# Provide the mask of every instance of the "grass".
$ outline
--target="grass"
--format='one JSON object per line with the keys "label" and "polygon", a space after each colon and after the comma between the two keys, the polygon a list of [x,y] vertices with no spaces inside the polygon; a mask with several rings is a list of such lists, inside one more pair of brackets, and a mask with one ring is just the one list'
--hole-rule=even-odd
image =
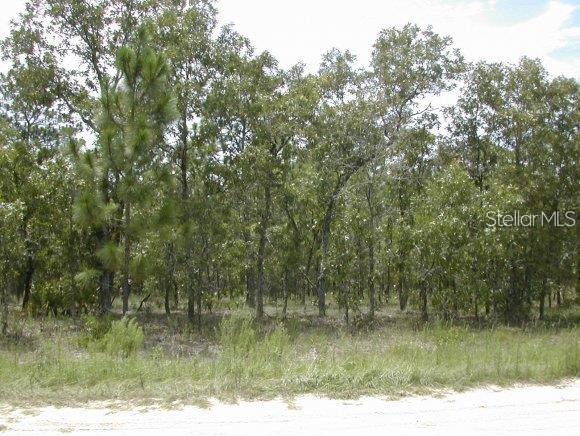
{"label": "grass", "polygon": [[[147,403],[199,403],[210,397],[223,399],[287,397],[307,393],[344,397],[376,394],[393,396],[444,389],[459,390],[484,384],[549,383],[578,376],[580,371],[579,330],[577,323],[558,328],[541,325],[525,328],[479,328],[433,323],[420,326],[408,318],[380,322],[359,331],[306,317],[256,323],[246,316],[237,313],[207,326],[204,337],[188,331],[180,314],[169,320],[154,314],[141,316],[138,321],[144,332],[145,344],[138,352],[120,323],[108,330],[91,318],[80,321],[65,319],[18,319],[18,337],[0,342],[0,401],[12,404],[70,404],[93,400],[141,401]],[[133,324],[132,331],[139,345],[143,337]]]}

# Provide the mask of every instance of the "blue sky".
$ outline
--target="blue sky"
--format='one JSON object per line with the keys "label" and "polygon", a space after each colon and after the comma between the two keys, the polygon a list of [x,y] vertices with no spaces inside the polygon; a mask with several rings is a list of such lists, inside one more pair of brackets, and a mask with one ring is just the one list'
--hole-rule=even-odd
{"label": "blue sky", "polygon": [[532,18],[537,15],[541,14],[546,8],[548,4],[548,0],[500,0],[495,3],[495,10],[489,15],[499,24],[512,24]]}
{"label": "blue sky", "polygon": [[[285,67],[302,61],[311,69],[315,69],[323,53],[333,47],[352,50],[363,64],[368,61],[373,41],[381,28],[413,22],[423,26],[431,24],[437,32],[451,36],[469,61],[481,60],[515,62],[522,56],[539,57],[552,74],[562,74],[580,79],[580,0],[242,0],[218,0],[221,23],[233,23],[238,30],[250,38],[259,50],[270,50]],[[23,9],[24,0],[0,0],[0,36],[6,34],[9,20]]]}
{"label": "blue sky", "polygon": [[[499,0],[495,2],[494,9],[490,14],[490,20],[500,25],[508,26],[527,21],[535,17],[540,16],[548,10],[550,6],[550,1],[546,0]],[[580,26],[580,0],[572,1],[561,1],[577,8],[569,14],[568,18],[562,26],[562,30],[568,29],[575,37],[571,35],[564,41],[560,47],[552,51],[549,56],[564,63],[577,64],[580,57],[580,38],[578,29]],[[576,67],[576,72],[575,77],[579,78],[580,72]]]}

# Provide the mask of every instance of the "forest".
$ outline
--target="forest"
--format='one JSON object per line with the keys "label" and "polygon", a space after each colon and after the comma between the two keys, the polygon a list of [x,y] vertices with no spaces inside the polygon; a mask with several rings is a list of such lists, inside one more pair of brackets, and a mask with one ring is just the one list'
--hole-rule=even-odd
{"label": "forest", "polygon": [[[372,49],[372,65],[361,69],[351,53],[332,50],[323,57],[318,73],[306,74],[300,64],[284,72],[269,53],[255,53],[249,41],[229,27],[217,28],[216,11],[210,1],[185,6],[179,1],[46,1],[31,2],[2,44],[2,55],[12,66],[2,77],[1,160],[1,274],[4,306],[15,297],[30,314],[109,311],[118,294],[126,313],[132,293],[163,301],[166,314],[185,305],[192,323],[222,299],[243,300],[262,317],[265,301],[281,301],[285,315],[290,298],[307,305],[315,301],[322,317],[330,300],[345,312],[360,311],[372,316],[379,305],[396,298],[402,311],[409,304],[449,317],[469,314],[519,322],[531,316],[534,306],[542,318],[546,307],[575,297],[578,289],[577,230],[562,216],[561,225],[490,227],[490,213],[551,214],[577,211],[579,92],[577,80],[561,77],[551,78],[538,60],[522,59],[518,65],[466,64],[450,39],[413,25],[382,31]],[[451,108],[437,103],[436,97],[456,89],[457,101]]]}
{"label": "forest", "polygon": [[[0,75],[0,330],[4,345],[22,339],[22,323],[51,322],[80,323],[98,330],[105,319],[116,328],[138,332],[142,327],[131,317],[149,316],[181,333],[201,334],[214,317],[243,310],[256,323],[281,323],[307,317],[311,323],[337,331],[349,326],[370,328],[395,316],[416,323],[465,323],[483,326],[524,326],[566,318],[569,347],[564,375],[578,375],[577,310],[580,285],[577,225],[580,92],[577,79],[551,75],[538,59],[523,58],[516,64],[467,62],[450,38],[414,24],[381,30],[373,44],[370,65],[362,65],[352,53],[333,49],[324,55],[316,72],[300,64],[283,69],[269,52],[257,52],[250,41],[231,26],[221,26],[213,0],[29,0],[1,45],[2,60],[10,66]],[[253,327],[239,320],[237,331],[250,335]],[[266,338],[276,345],[277,329]]]}

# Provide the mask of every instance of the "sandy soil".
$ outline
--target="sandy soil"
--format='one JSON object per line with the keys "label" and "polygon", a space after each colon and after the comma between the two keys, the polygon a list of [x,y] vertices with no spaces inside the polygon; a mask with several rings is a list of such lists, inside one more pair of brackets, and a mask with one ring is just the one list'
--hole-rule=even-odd
{"label": "sandy soil", "polygon": [[376,397],[367,397],[350,401],[325,399],[312,396],[302,396],[289,403],[281,400],[225,404],[214,401],[210,408],[204,409],[190,406],[172,410],[138,407],[126,410],[94,404],[86,408],[59,408],[49,407],[27,410],[0,406],[0,428],[8,434],[62,434],[67,432],[89,434],[105,433],[109,435],[156,435],[179,434],[210,435],[334,435],[370,435],[374,434],[413,435],[433,434],[458,435],[472,434],[580,435],[580,378],[557,387],[545,386],[527,386],[508,389],[491,388],[448,394],[437,397],[427,396],[391,401]]}

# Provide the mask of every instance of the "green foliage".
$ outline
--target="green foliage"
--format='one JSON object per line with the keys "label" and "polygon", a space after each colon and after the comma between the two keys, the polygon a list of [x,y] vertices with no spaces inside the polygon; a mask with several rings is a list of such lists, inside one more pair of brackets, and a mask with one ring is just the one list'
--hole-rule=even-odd
{"label": "green foliage", "polygon": [[231,317],[224,317],[220,324],[220,343],[224,349],[235,355],[245,355],[254,351],[257,341],[257,333],[253,325],[253,318],[249,316],[233,316]]}
{"label": "green foliage", "polygon": [[[2,43],[3,58],[11,65],[0,77],[0,294],[2,320],[15,301],[36,314],[76,314],[93,311],[107,314],[120,287],[124,313],[134,292],[152,308],[162,303],[167,315],[186,307],[191,328],[202,329],[202,314],[245,304],[254,307],[257,318],[265,317],[264,306],[273,301],[286,317],[296,301],[305,313],[317,302],[319,315],[339,307],[346,321],[372,330],[375,315],[397,298],[401,311],[420,309],[424,318],[472,318],[517,323],[546,317],[550,305],[563,310],[578,299],[578,233],[574,227],[499,228],[487,225],[486,213],[551,213],[578,210],[578,81],[563,77],[552,77],[539,61],[525,58],[516,64],[466,64],[450,38],[412,24],[380,31],[374,44],[370,65],[361,67],[351,52],[332,50],[323,57],[319,70],[309,75],[301,65],[283,69],[271,54],[256,52],[248,40],[230,27],[220,27],[214,2],[31,0]],[[439,111],[428,102],[460,85],[454,106]],[[250,325],[234,327],[236,341],[252,343]],[[82,68],[72,68],[70,58],[77,59]]]}
{"label": "green foliage", "polygon": [[[109,330],[92,344],[96,350],[102,351],[112,356],[117,356],[125,358],[135,356],[142,346],[144,339],[143,329],[134,318],[124,317],[123,319],[111,322]],[[98,326],[95,330],[96,335],[100,333]]]}
{"label": "green foliage", "polygon": [[119,269],[122,262],[122,248],[116,244],[112,242],[108,242],[98,250],[96,254],[99,259],[105,267],[109,270],[113,271]]}
{"label": "green foliage", "polygon": [[88,269],[83,271],[82,271],[75,275],[74,279],[76,283],[81,289],[89,291],[95,291],[97,287],[98,280],[100,277],[100,271],[93,269]]}
{"label": "green foliage", "polygon": [[283,325],[277,325],[272,331],[261,334],[254,322],[253,318],[247,316],[234,316],[222,319],[220,326],[220,344],[222,351],[216,364],[216,371],[238,384],[247,382],[255,377],[264,377],[279,370],[279,365],[289,358],[292,345],[287,331]]}
{"label": "green foliage", "polygon": [[110,329],[112,324],[113,320],[110,316],[105,316],[97,317],[91,314],[83,315],[82,322],[86,335],[89,340],[101,340]]}
{"label": "green foliage", "polygon": [[[41,330],[38,321],[28,322],[21,321],[22,339],[9,348],[0,347],[0,396],[11,402],[42,403],[58,401],[65,404],[106,399],[126,400],[133,399],[152,403],[182,401],[187,403],[207,397],[224,399],[290,396],[307,393],[345,397],[365,395],[396,395],[480,386],[484,384],[506,385],[514,383],[550,383],[578,375],[578,327],[555,329],[538,328],[520,329],[502,327],[484,330],[430,323],[418,329],[396,323],[353,334],[341,329],[337,332],[306,325],[297,317],[291,322],[300,324],[299,340],[291,340],[281,326],[269,334],[242,318],[224,328],[224,332],[236,331],[241,347],[222,336],[217,344],[210,341],[213,352],[177,357],[161,353],[158,346],[147,349],[129,359],[119,359],[119,355],[80,349],[70,344],[71,336],[70,321],[65,319],[45,321]],[[32,336],[34,346],[26,345],[26,339]],[[163,346],[168,337],[158,339]],[[126,335],[126,327],[119,329]]]}

